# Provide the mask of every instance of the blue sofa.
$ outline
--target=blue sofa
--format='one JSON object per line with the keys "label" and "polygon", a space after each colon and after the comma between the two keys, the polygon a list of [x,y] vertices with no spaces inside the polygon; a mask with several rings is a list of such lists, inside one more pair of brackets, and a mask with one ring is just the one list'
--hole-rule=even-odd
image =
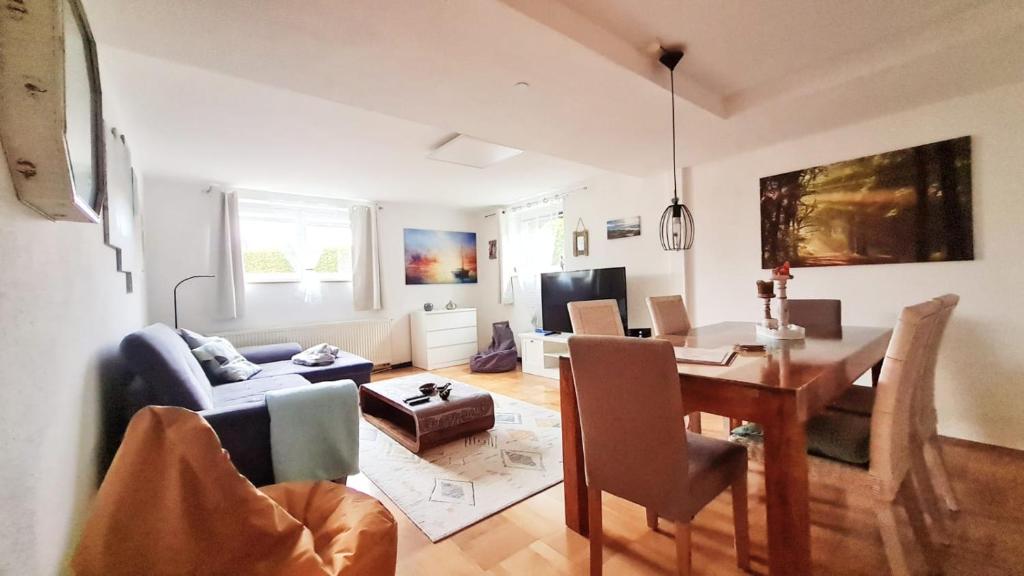
{"label": "blue sofa", "polygon": [[120,346],[122,356],[135,377],[129,386],[127,394],[128,417],[146,405],[178,406],[198,412],[211,424],[238,470],[256,486],[274,483],[270,446],[270,417],[263,397],[267,391],[306,385],[311,383],[349,379],[359,385],[369,382],[373,363],[356,355],[343,353],[329,366],[311,367],[294,364],[290,357],[302,350],[296,343],[240,348],[239,352],[252,362],[260,365],[264,369],[249,380],[218,385],[211,383],[183,339],[169,326],[157,323],[125,336]]}

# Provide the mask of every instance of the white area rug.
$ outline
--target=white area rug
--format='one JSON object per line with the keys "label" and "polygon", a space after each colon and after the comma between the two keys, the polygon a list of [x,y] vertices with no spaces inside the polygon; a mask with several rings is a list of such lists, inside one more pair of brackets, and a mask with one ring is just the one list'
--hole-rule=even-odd
{"label": "white area rug", "polygon": [[[495,404],[495,428],[427,450],[417,456],[362,419],[360,426],[360,470],[383,492],[435,543],[563,480],[560,419],[557,412],[492,393]],[[400,378],[405,381],[442,383],[452,381],[427,373]]]}

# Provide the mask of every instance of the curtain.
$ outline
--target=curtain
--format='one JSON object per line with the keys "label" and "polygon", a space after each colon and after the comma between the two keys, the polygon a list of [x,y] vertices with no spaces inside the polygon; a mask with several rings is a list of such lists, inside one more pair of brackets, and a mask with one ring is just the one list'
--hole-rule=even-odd
{"label": "curtain", "polygon": [[[503,303],[514,303],[510,318],[516,330],[530,330],[541,325],[540,273],[562,271],[564,256],[564,234],[563,201],[560,195],[505,209],[504,219],[499,220],[500,233],[504,243],[500,247],[503,258],[501,262]],[[505,290],[509,292],[507,302]]]}
{"label": "curtain", "polygon": [[515,300],[513,287],[514,265],[514,250],[509,238],[509,216],[506,210],[498,210],[497,214],[499,229],[498,252],[498,259],[500,283],[499,290],[499,301],[503,304],[513,304]]}
{"label": "curtain", "polygon": [[378,207],[373,206],[352,206],[350,214],[352,236],[353,286],[353,308],[357,311],[378,310],[382,308],[378,230]]}
{"label": "curtain", "polygon": [[245,287],[239,223],[238,199],[236,191],[223,192],[221,228],[217,244],[218,261],[217,274],[217,312],[221,317],[231,319],[244,315],[245,299]]}

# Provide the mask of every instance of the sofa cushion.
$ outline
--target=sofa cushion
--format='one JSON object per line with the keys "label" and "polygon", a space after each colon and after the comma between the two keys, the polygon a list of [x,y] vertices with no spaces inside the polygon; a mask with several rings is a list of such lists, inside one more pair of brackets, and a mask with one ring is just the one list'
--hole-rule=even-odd
{"label": "sofa cushion", "polygon": [[289,360],[261,364],[262,371],[253,378],[256,380],[288,374],[295,374],[303,376],[311,383],[349,379],[358,384],[368,383],[373,366],[372,362],[350,353],[341,352],[332,364],[323,366],[309,366],[299,365]]}
{"label": "sofa cushion", "polygon": [[209,380],[183,339],[171,328],[163,324],[157,323],[128,335],[121,342],[120,351],[129,368],[142,379],[140,398],[147,404],[177,406],[196,411],[213,408],[213,398]]}
{"label": "sofa cushion", "polygon": [[265,393],[269,391],[308,385],[310,383],[304,378],[297,375],[279,375],[272,377],[253,378],[249,380],[216,386],[212,390],[214,405],[218,408],[252,402],[263,402]]}
{"label": "sofa cushion", "polygon": [[247,380],[262,370],[259,366],[249,361],[238,352],[230,342],[223,338],[217,337],[210,337],[203,340],[199,347],[191,351],[212,381],[219,383],[232,382]]}

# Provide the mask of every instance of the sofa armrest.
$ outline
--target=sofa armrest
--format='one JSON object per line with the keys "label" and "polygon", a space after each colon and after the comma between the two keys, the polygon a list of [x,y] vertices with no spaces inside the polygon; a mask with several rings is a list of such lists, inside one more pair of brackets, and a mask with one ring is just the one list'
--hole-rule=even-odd
{"label": "sofa armrest", "polygon": [[262,364],[286,360],[290,360],[294,355],[302,352],[301,346],[297,343],[286,343],[244,347],[238,349],[238,352],[248,360],[256,364]]}
{"label": "sofa armrest", "polygon": [[237,470],[257,487],[274,483],[273,465],[271,453],[270,428],[270,416],[265,402],[253,402],[210,409],[199,412],[207,421],[218,435],[222,446],[226,450]]}

